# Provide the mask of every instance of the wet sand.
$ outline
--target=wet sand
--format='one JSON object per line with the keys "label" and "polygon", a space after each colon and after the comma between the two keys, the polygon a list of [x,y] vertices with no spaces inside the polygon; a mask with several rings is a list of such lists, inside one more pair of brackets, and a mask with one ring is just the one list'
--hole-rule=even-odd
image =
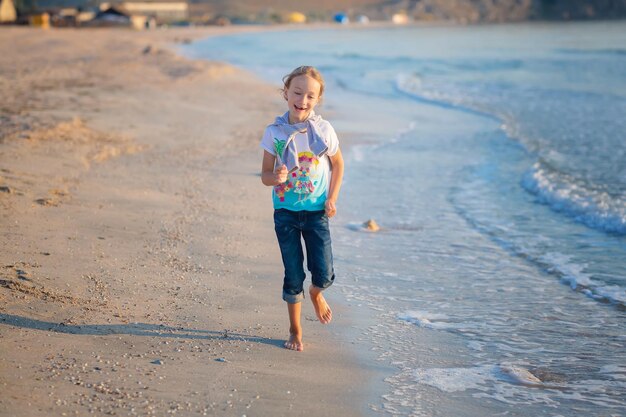
{"label": "wet sand", "polygon": [[257,145],[265,125],[285,107],[275,87],[226,64],[185,60],[172,52],[172,45],[223,32],[255,28],[213,28],[139,32],[124,30],[44,30],[0,27],[0,206],[2,225],[0,235],[0,415],[141,415],[354,416],[366,414],[371,399],[367,389],[374,372],[353,358],[353,344],[342,336],[342,326],[349,326],[341,305],[334,306],[334,323],[326,327],[316,322],[311,304],[304,306],[305,353],[291,352],[281,347],[288,333],[287,309],[281,298],[281,262],[274,235],[269,191],[259,179],[261,155]]}

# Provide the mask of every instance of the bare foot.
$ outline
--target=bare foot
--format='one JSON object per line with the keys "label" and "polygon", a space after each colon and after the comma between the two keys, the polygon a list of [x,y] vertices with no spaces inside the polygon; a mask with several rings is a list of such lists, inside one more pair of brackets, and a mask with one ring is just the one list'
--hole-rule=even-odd
{"label": "bare foot", "polygon": [[332,318],[332,312],[330,308],[322,294],[322,290],[312,285],[309,288],[309,294],[319,321],[323,324],[327,324],[331,322]]}
{"label": "bare foot", "polygon": [[301,339],[301,335],[296,333],[291,333],[289,340],[284,343],[284,347],[291,350],[299,351],[303,351],[303,344]]}

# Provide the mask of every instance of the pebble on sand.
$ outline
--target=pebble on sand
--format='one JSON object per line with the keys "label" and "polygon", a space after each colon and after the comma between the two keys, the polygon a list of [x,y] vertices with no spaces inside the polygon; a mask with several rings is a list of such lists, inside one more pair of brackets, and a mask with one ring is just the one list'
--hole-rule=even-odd
{"label": "pebble on sand", "polygon": [[375,232],[380,230],[380,228],[379,226],[374,219],[369,219],[369,220],[363,223],[363,227],[369,231]]}

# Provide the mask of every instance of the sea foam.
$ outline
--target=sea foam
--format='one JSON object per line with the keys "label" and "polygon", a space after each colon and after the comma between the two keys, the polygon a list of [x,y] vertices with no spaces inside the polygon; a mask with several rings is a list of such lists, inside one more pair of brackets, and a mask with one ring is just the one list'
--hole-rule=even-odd
{"label": "sea foam", "polygon": [[585,272],[586,266],[572,261],[570,256],[559,253],[548,252],[539,257],[538,260],[541,264],[547,265],[550,272],[558,274],[561,280],[575,290],[579,290],[594,299],[604,299],[616,303],[626,304],[626,289],[616,285],[605,285],[601,282],[593,279],[591,275]]}
{"label": "sea foam", "polygon": [[542,381],[538,378],[529,370],[519,365],[505,364],[491,365],[487,364],[471,367],[443,368],[417,369],[413,371],[416,382],[434,387],[445,392],[451,392],[464,391],[470,389],[481,389],[499,382],[503,382],[517,385],[536,386],[541,385]]}
{"label": "sea foam", "polygon": [[599,190],[590,190],[571,177],[550,169],[540,162],[536,162],[523,178],[521,184],[526,190],[536,195],[539,201],[548,205],[553,209],[568,215],[590,227],[618,234],[626,234],[626,200],[620,196],[612,196],[607,192]]}

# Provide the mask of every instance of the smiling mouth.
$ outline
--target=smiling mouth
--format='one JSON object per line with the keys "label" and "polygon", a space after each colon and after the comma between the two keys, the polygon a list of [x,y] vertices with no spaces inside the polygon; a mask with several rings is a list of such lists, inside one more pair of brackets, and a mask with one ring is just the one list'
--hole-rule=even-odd
{"label": "smiling mouth", "polygon": [[303,108],[296,105],[294,105],[295,109],[301,111],[306,111],[307,109],[308,108]]}

